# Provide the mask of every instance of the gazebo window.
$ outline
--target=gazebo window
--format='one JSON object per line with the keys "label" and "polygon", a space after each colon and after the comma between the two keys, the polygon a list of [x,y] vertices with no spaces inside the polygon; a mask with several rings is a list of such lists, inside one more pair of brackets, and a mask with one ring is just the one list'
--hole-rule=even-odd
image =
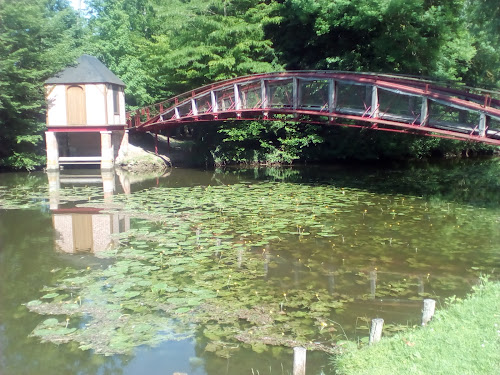
{"label": "gazebo window", "polygon": [[119,97],[120,90],[119,86],[114,85],[112,86],[113,96],[113,106],[115,116],[120,114]]}

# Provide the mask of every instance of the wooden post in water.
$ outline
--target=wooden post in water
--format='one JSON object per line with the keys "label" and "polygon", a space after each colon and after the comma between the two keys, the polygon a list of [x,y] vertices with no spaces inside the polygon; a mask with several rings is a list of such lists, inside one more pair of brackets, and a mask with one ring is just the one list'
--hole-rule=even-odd
{"label": "wooden post in water", "polygon": [[370,328],[369,344],[371,345],[376,343],[380,341],[382,333],[384,323],[384,319],[378,318],[374,319],[372,319],[371,330]]}
{"label": "wooden post in water", "polygon": [[332,294],[335,292],[335,280],[334,273],[335,271],[333,266],[331,267],[330,268],[328,274],[328,291],[331,295]]}
{"label": "wooden post in water", "polygon": [[267,244],[265,250],[264,255],[264,267],[265,277],[267,278],[269,270],[269,264],[271,256],[270,251],[270,246],[268,245]]}
{"label": "wooden post in water", "polygon": [[293,264],[294,282],[294,286],[298,286],[300,282],[300,269],[301,265],[299,261],[295,261]]}
{"label": "wooden post in water", "polygon": [[305,375],[306,373],[306,349],[302,347],[294,347],[293,371],[293,375]]}
{"label": "wooden post in water", "polygon": [[377,274],[377,269],[370,271],[369,275],[370,279],[370,295],[371,299],[375,299],[376,292]]}
{"label": "wooden post in water", "polygon": [[420,295],[424,293],[424,283],[423,278],[424,277],[420,276],[418,278],[418,294]]}
{"label": "wooden post in water", "polygon": [[432,318],[434,314],[435,310],[435,305],[436,301],[432,299],[424,299],[424,303],[422,319],[422,326],[425,326]]}

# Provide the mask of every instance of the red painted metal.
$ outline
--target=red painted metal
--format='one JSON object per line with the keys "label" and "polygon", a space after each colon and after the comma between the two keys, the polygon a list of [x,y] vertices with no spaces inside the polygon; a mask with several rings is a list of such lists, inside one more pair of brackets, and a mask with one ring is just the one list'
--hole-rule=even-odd
{"label": "red painted metal", "polygon": [[[198,95],[218,88],[230,84],[236,84],[257,79],[268,79],[274,77],[291,77],[298,74],[302,77],[321,77],[325,79],[331,78],[370,84],[374,82],[378,79],[382,79],[386,82],[405,83],[409,86],[422,87],[422,92],[428,92],[433,88],[437,88],[442,92],[465,97],[471,100],[482,101],[485,95],[471,93],[465,90],[472,90],[487,91],[479,89],[462,86],[456,86],[459,88],[449,87],[457,83],[444,82],[446,83],[434,82],[416,77],[395,75],[371,73],[338,72],[334,71],[289,71],[283,72],[258,74],[220,81],[216,84],[210,84],[152,105],[148,108],[156,109],[160,105],[169,107],[180,102],[187,96]],[[492,99],[490,105],[496,106],[500,106],[500,99]],[[447,87],[442,86],[445,83]]]}
{"label": "red painted metal", "polygon": [[[318,110],[292,109],[294,100],[290,97],[290,89],[285,89],[281,100],[286,99],[282,108],[261,108],[265,98],[257,98],[259,102],[250,109],[236,109],[236,100],[233,100],[232,85],[241,85],[246,88],[246,93],[258,91],[263,79],[266,83],[266,95],[269,87],[277,87],[282,83],[289,85],[296,78],[300,80],[325,81],[329,79],[342,84],[355,84],[380,88],[403,94],[425,98],[457,108],[500,118],[500,100],[492,98],[489,92],[463,86],[451,87],[451,85],[443,86],[438,83],[412,77],[365,73],[321,71],[302,71],[300,72],[283,72],[252,75],[219,82],[202,87],[177,96],[171,99],[145,108],[148,116],[143,120],[136,114],[135,128],[141,131],[156,131],[173,127],[183,123],[228,120],[273,119],[274,114],[290,114],[297,118],[304,115],[317,119],[300,119],[301,122],[324,123],[323,117],[344,119],[354,122],[345,126],[362,127],[394,132],[417,132],[424,135],[482,142],[491,144],[500,145],[500,139],[479,136],[474,134],[478,127],[465,132],[466,124],[456,124],[457,131],[435,127],[428,126],[429,111],[424,119],[419,122],[419,115],[410,118],[409,123],[384,119],[374,116],[369,103],[364,103],[365,111],[361,116],[336,111],[328,112],[329,104],[325,104]],[[209,95],[211,91],[217,91],[222,95],[216,99],[220,102],[229,99],[230,103],[229,108],[220,108],[214,113],[211,103],[195,116],[192,110],[186,115],[178,116],[162,116],[172,111],[178,105],[184,105],[190,100]],[[276,91],[267,100],[272,104]],[[390,112],[388,107],[382,115]],[[470,92],[475,90],[481,93]],[[140,112],[144,114],[145,109]]]}
{"label": "red painted metal", "polygon": [[66,132],[70,133],[89,132],[111,131],[120,130],[125,130],[127,127],[127,125],[113,125],[91,126],[87,125],[83,126],[75,126],[50,126],[46,129],[51,132]]}

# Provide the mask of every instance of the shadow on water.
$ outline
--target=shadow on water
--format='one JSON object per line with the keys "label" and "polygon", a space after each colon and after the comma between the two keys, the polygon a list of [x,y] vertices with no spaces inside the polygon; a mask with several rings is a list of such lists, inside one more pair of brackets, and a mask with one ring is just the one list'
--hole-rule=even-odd
{"label": "shadow on water", "polygon": [[436,200],[461,203],[483,207],[498,207],[500,203],[500,160],[496,158],[458,159],[426,161],[417,161],[405,163],[356,163],[352,164],[296,166],[290,167],[260,167],[252,168],[238,167],[215,170],[223,174],[233,174],[242,178],[246,177],[255,179],[283,181],[287,182],[311,184],[330,184],[337,187],[355,188],[383,194],[416,196]]}
{"label": "shadow on water", "polygon": [[[69,185],[82,175],[89,178],[88,185],[103,186],[104,190],[111,189],[114,194],[128,193],[135,191],[162,186],[167,187],[179,187],[238,183],[244,181],[266,180],[308,184],[327,184],[337,187],[355,188],[384,194],[417,196],[430,199],[461,203],[483,207],[498,207],[500,203],[500,158],[477,158],[475,159],[460,159],[383,163],[362,163],[327,165],[304,165],[276,167],[270,166],[217,168],[213,170],[177,168],[171,169],[162,175],[137,175],[117,170],[117,178],[112,183],[111,188],[104,186],[100,170],[65,170],[62,174],[63,184]],[[31,174],[21,173],[8,173],[0,174],[0,184],[7,186],[23,185],[27,190],[46,185],[46,173],[36,172]]]}

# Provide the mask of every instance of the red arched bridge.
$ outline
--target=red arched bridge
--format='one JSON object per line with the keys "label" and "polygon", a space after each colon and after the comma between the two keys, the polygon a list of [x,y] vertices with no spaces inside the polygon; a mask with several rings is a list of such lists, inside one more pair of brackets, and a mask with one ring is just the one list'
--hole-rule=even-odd
{"label": "red arched bridge", "polygon": [[281,119],[288,114],[293,121],[369,128],[387,131],[409,133],[462,140],[470,140],[500,146],[500,100],[491,97],[491,92],[471,88],[446,86],[429,81],[405,76],[329,71],[290,71],[246,76],[218,82],[193,90],[170,99],[127,114],[128,127],[141,131],[156,132],[186,123],[238,120],[272,120]]}

